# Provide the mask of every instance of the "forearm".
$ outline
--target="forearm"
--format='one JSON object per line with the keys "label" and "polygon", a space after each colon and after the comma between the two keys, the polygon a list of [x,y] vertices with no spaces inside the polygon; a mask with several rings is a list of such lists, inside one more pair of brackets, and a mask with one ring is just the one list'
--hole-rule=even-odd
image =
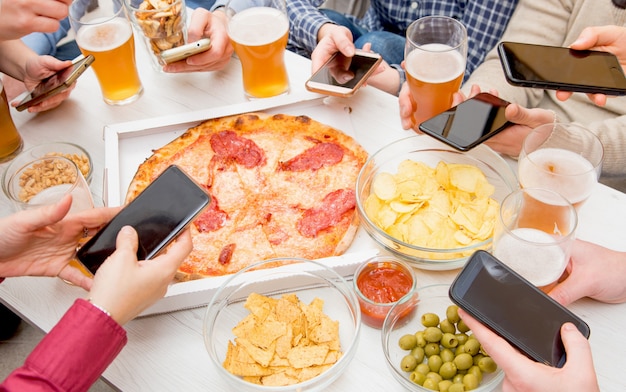
{"label": "forearm", "polygon": [[38,56],[35,52],[26,46],[19,38],[18,40],[0,41],[0,71],[19,80],[24,80],[26,71],[26,63],[31,59]]}
{"label": "forearm", "polygon": [[57,324],[44,338],[27,358],[23,366],[13,371],[3,383],[0,389],[13,390],[25,390],[42,389],[72,391],[86,391],[100,376],[121,350],[126,343],[127,339],[124,329],[112,319],[94,306],[83,300],[77,300],[74,304]]}
{"label": "forearm", "polygon": [[317,8],[324,2],[321,0],[291,0],[287,2],[287,11],[290,22],[290,28],[289,41],[291,45],[304,49],[310,54],[315,48],[318,42],[318,35],[319,29],[325,24],[331,21],[321,13]]}

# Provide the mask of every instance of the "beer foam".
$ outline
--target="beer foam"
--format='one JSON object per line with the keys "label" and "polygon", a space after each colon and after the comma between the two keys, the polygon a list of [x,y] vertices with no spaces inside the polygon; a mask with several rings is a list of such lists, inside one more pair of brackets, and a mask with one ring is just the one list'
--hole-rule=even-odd
{"label": "beer foam", "polygon": [[557,281],[565,269],[568,260],[564,252],[557,243],[556,239],[549,234],[537,229],[527,228],[519,228],[504,234],[494,245],[493,255],[537,287],[545,286]]}
{"label": "beer foam", "polygon": [[288,32],[289,26],[289,21],[283,13],[276,9],[268,7],[253,7],[244,10],[234,15],[229,23],[229,34],[231,39],[242,45],[254,46],[265,45],[278,40]]}
{"label": "beer foam", "polygon": [[[589,197],[597,180],[597,175],[591,163],[581,155],[568,150],[557,148],[543,148],[534,151],[520,159],[518,166],[518,173],[521,185],[526,188],[543,188],[552,190],[560,194],[573,204],[583,201]],[[541,200],[551,204],[563,204],[545,200]]]}
{"label": "beer foam", "polygon": [[424,82],[433,83],[444,83],[455,79],[464,73],[465,65],[465,61],[462,55],[451,47],[444,44],[427,44],[413,50],[408,55],[405,62],[406,70],[414,78]]}
{"label": "beer foam", "polygon": [[[114,49],[126,42],[132,35],[132,29],[128,22],[123,18],[115,18],[106,23],[97,25],[85,25],[81,27],[77,34],[76,39],[77,44],[86,51],[95,52],[102,52]],[[92,23],[97,23],[99,19],[95,19]]]}

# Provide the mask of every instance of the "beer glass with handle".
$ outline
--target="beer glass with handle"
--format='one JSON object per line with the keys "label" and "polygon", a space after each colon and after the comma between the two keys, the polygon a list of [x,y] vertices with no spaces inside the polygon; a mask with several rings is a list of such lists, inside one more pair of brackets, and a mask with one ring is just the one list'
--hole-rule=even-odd
{"label": "beer glass with handle", "polygon": [[285,0],[257,0],[251,8],[248,0],[229,0],[224,8],[228,19],[228,34],[235,51],[241,63],[244,93],[248,99],[272,97],[289,92],[289,81],[284,60],[289,31],[289,21],[286,10]]}
{"label": "beer glass with handle", "polygon": [[0,163],[9,161],[15,157],[23,148],[23,140],[16,127],[12,119],[6,93],[3,87],[2,81],[0,78]]}
{"label": "beer glass with handle", "polygon": [[571,247],[574,242],[578,219],[575,208],[562,195],[550,190],[539,188],[523,188],[510,194],[502,201],[494,232],[492,251],[493,255],[543,291],[548,292],[556,285],[566,269],[569,258]]}
{"label": "beer glass with handle", "polygon": [[589,198],[600,175],[604,151],[601,141],[593,132],[579,125],[571,123],[558,123],[554,124],[545,124],[536,128],[525,137],[518,161],[518,178],[522,187],[533,187],[549,189],[561,194],[579,210],[582,204]]}
{"label": "beer glass with handle", "polygon": [[407,30],[405,50],[405,71],[410,93],[411,102],[413,106],[412,121],[415,129],[424,121],[452,107],[453,94],[459,90],[464,75],[468,48],[466,27],[456,19],[444,16],[427,16],[419,19],[411,23]]}
{"label": "beer glass with handle", "polygon": [[71,5],[69,11],[69,17],[72,28],[76,34],[76,42],[84,55],[92,54],[95,58],[92,68],[99,82],[105,103],[112,105],[121,105],[133,102],[142,95],[143,89],[136,66],[135,55],[135,45],[132,28],[121,0],[99,0],[95,1],[75,0]]}

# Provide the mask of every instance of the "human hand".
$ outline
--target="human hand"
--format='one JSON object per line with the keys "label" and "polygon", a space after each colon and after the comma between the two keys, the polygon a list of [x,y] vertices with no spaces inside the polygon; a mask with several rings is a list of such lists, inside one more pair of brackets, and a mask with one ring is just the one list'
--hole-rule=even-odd
{"label": "human hand", "polygon": [[606,303],[621,303],[626,302],[626,287],[623,283],[626,276],[626,252],[620,252],[609,249],[596,244],[580,240],[576,240],[573,245],[569,263],[566,271],[567,277],[551,290],[549,295],[563,305],[567,305],[583,297],[588,297]]}
{"label": "human hand", "polygon": [[136,231],[130,226],[124,226],[117,235],[116,250],[101,266],[96,273],[90,293],[91,301],[109,312],[114,320],[123,325],[134,318],[152,304],[165,295],[168,285],[172,282],[178,267],[192,250],[192,244],[190,232],[186,230],[168,247],[164,253],[151,260],[137,261],[138,238]]}
{"label": "human hand", "polygon": [[402,86],[398,97],[399,105],[399,111],[401,120],[402,128],[406,130],[412,129],[418,133],[422,134],[421,133],[418,128],[418,124],[416,124],[412,116],[417,109],[417,104],[413,99],[410,93],[409,87],[407,82],[404,82]]}
{"label": "human hand", "polygon": [[[30,91],[44,79],[65,68],[71,66],[71,60],[62,61],[47,55],[31,57],[26,61],[24,78],[23,82],[27,90]],[[45,100],[38,104],[27,108],[30,113],[46,111],[54,108],[61,104],[64,100],[68,98],[76,83],[75,82],[66,90]],[[18,101],[14,101],[10,104],[15,107],[20,103]],[[10,100],[15,97],[6,97]]]}
{"label": "human hand", "polygon": [[57,31],[60,26],[59,21],[68,16],[69,6],[73,0],[11,0],[9,1],[3,1],[0,11],[0,40],[6,40],[17,39],[33,32],[44,32],[51,33]]}
{"label": "human hand", "polygon": [[[624,72],[626,72],[626,28],[621,26],[595,26],[585,28],[574,42],[569,47],[577,50],[595,50],[609,52],[617,56]],[[603,94],[587,94],[590,100],[597,105],[602,106],[606,104],[608,96]],[[559,100],[564,101],[568,99],[574,93],[563,91],[557,91],[556,95]]]}
{"label": "human hand", "polygon": [[331,23],[325,23],[320,29],[318,33],[318,43],[311,55],[312,65],[312,73],[314,73],[334,55],[338,51],[347,57],[353,57],[356,50],[350,30],[345,27],[336,25]]}
{"label": "human hand", "polygon": [[578,390],[590,392],[599,391],[589,342],[572,323],[565,323],[561,328],[561,336],[567,355],[567,360],[563,368],[555,368],[531,360],[512,347],[509,343],[463,311],[459,308],[459,314],[486,351],[504,372],[505,376],[502,387],[503,391],[510,392],[514,391],[535,392],[553,390]]}
{"label": "human hand", "polygon": [[188,72],[211,71],[223,69],[227,65],[231,58],[233,50],[227,31],[227,21],[225,13],[219,10],[213,13],[203,8],[199,7],[193,11],[190,24],[188,30],[188,41],[193,42],[203,38],[208,37],[211,41],[211,47],[207,51],[191,56],[186,59],[164,66],[163,71],[174,73]]}
{"label": "human hand", "polygon": [[87,235],[94,235],[98,228],[108,222],[117,212],[120,208],[100,208],[86,210],[78,213],[67,215],[72,201],[70,194],[55,204],[46,206],[36,209],[21,211],[0,219],[0,250],[0,276],[6,277],[25,276],[58,276],[78,286],[88,289],[91,285],[91,279],[87,278],[77,269],[67,264],[73,257],[79,241],[84,235],[87,228]]}

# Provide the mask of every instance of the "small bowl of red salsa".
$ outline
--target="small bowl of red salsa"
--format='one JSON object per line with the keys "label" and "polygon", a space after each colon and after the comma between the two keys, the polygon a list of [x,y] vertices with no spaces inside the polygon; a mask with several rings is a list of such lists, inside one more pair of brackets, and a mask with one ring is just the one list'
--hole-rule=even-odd
{"label": "small bowl of red salsa", "polygon": [[353,284],[360,306],[363,323],[371,327],[380,329],[387,314],[393,305],[402,300],[409,298],[415,293],[417,282],[413,268],[404,262],[390,256],[377,256],[367,260],[356,269],[354,276]]}

